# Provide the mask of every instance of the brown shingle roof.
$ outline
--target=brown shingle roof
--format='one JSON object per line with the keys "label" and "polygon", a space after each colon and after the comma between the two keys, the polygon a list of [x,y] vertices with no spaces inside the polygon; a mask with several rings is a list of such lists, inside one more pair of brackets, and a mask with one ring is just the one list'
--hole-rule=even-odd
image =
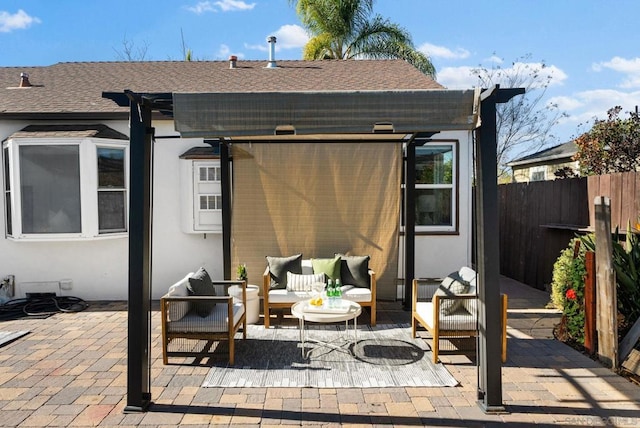
{"label": "brown shingle roof", "polygon": [[[230,69],[227,61],[186,62],[182,61],[152,62],[109,62],[63,63],[42,67],[0,67],[0,115],[39,113],[110,113],[127,111],[109,100],[102,98],[102,92],[122,92],[125,88],[137,92],[224,92],[317,91],[400,90],[443,89],[442,86],[403,60],[327,60],[323,61],[278,61],[278,69],[265,69],[266,61],[238,61],[237,69]],[[18,88],[22,71],[28,73],[33,87]]]}
{"label": "brown shingle roof", "polygon": [[7,138],[99,138],[129,140],[129,137],[103,124],[91,124],[87,125],[79,124],[73,124],[65,125],[58,124],[54,125],[30,125],[12,134]]}

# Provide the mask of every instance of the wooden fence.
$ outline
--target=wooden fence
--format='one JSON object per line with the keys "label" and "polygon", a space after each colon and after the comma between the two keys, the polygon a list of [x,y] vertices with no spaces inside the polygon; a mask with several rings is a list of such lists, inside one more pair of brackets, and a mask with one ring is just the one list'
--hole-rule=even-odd
{"label": "wooden fence", "polygon": [[501,273],[509,277],[539,289],[544,289],[551,283],[553,266],[561,251],[566,248],[570,240],[578,233],[593,231],[594,223],[594,214],[593,201],[596,196],[608,196],[611,200],[612,227],[620,226],[621,231],[626,230],[627,220],[635,222],[640,214],[640,172],[630,172],[591,177],[527,183],[513,183],[499,186],[500,235]]}

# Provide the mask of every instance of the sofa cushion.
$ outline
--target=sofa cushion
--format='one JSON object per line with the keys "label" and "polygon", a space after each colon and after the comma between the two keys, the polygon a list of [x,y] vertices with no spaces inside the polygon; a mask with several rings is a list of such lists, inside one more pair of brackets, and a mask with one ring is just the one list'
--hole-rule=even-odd
{"label": "sofa cushion", "polygon": [[320,283],[324,284],[324,274],[312,274],[308,275],[291,273],[292,272],[287,272],[287,291],[313,291],[312,286],[315,284]]}
{"label": "sofa cushion", "polygon": [[[457,272],[453,272],[443,279],[437,290],[435,291],[434,296],[440,296],[444,297],[467,293],[469,289],[469,283],[463,280]],[[440,299],[440,303],[439,307],[442,314],[444,315],[448,315],[454,312],[463,305],[463,299],[448,299]]]}
{"label": "sofa cushion", "polygon": [[281,289],[272,289],[268,292],[269,296],[269,303],[294,303],[303,300],[309,299],[313,297],[313,292],[301,291],[289,291]]}
{"label": "sofa cushion", "polygon": [[369,265],[370,256],[349,256],[340,254],[336,254],[336,257],[341,257],[341,265],[340,272],[342,284],[347,285],[352,285],[356,287],[370,288],[369,269]]}
{"label": "sofa cushion", "polygon": [[[177,302],[169,302],[168,319],[170,321],[177,321],[183,318],[190,310],[190,304],[186,301],[179,301]],[[190,277],[194,274],[190,272],[187,276],[177,283],[171,286],[168,291],[167,296],[172,297],[184,297],[189,296],[189,290],[187,286],[189,277]]]}
{"label": "sofa cushion", "polygon": [[341,259],[339,256],[332,258],[325,258],[311,259],[312,263],[313,269],[314,274],[322,274],[326,275],[327,279],[331,279],[333,282],[337,279],[341,279],[340,273],[341,269]]}
{"label": "sofa cushion", "polygon": [[[216,292],[208,273],[202,266],[196,273],[189,278],[189,287],[190,294],[198,296],[215,296]],[[199,316],[204,318],[208,316],[215,306],[215,302],[194,302],[193,307],[194,310]]]}
{"label": "sofa cushion", "polygon": [[286,289],[287,283],[287,272],[291,272],[297,274],[302,274],[302,253],[287,257],[274,257],[268,256],[266,257],[271,279],[271,288]]}

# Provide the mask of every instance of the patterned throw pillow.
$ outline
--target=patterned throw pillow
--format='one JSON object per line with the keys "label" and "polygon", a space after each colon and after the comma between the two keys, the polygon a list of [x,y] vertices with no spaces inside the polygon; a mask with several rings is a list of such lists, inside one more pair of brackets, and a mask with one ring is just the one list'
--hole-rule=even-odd
{"label": "patterned throw pillow", "polygon": [[[463,280],[457,272],[453,272],[444,278],[434,295],[442,296],[446,297],[461,294],[465,294],[469,289],[469,283]],[[440,299],[440,311],[442,315],[450,315],[463,305],[463,299],[448,299]]]}
{"label": "patterned throw pillow", "polygon": [[324,283],[324,273],[316,274],[310,274],[304,275],[287,272],[287,291],[303,291],[308,292],[312,291],[312,285],[316,283]]}

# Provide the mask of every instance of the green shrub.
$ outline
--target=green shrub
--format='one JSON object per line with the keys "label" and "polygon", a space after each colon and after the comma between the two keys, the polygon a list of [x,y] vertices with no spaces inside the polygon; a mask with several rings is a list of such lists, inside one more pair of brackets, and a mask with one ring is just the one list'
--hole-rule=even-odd
{"label": "green shrub", "polygon": [[[580,238],[574,238],[570,242],[568,247],[562,251],[560,255],[554,264],[553,273],[551,299],[555,307],[563,311],[563,328],[567,337],[579,343],[584,343],[584,277],[586,272],[585,263],[585,251]],[[574,249],[577,241],[581,244],[576,258],[574,258]]]}
{"label": "green shrub", "polygon": [[[580,343],[584,343],[584,277],[586,272],[584,255],[586,251],[595,251],[595,234],[588,234],[578,238],[574,238],[566,249],[562,251],[554,265],[553,272],[551,299],[554,306],[563,311],[563,319],[559,330],[563,333],[561,339],[572,339]],[[630,327],[640,316],[640,235],[638,231],[640,224],[635,224],[635,229],[628,224],[625,239],[621,241],[617,230],[613,235],[612,246],[613,252],[612,257],[616,280],[618,326],[619,338],[624,337]],[[580,240],[580,249],[577,259],[573,257],[575,244]]]}

